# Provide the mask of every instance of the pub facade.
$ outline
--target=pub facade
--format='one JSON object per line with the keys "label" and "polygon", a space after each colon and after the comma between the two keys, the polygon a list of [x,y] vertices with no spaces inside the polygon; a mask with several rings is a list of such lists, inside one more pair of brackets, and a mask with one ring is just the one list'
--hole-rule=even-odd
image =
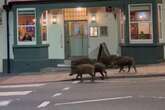
{"label": "pub facade", "polygon": [[[50,67],[56,67],[61,64],[63,64],[75,57],[87,56],[91,58],[97,58],[100,44],[105,43],[111,54],[134,57],[137,64],[145,64],[158,63],[164,60],[165,26],[165,1],[157,0],[68,0],[19,0],[9,0],[5,5],[3,0],[2,4],[3,7],[0,12],[0,33],[2,33],[0,36],[0,72],[6,72],[9,68],[11,72],[19,72],[38,71],[43,68]],[[8,11],[9,21],[6,21],[6,14]],[[8,22],[9,29],[6,28]],[[7,45],[7,40],[10,43]]]}

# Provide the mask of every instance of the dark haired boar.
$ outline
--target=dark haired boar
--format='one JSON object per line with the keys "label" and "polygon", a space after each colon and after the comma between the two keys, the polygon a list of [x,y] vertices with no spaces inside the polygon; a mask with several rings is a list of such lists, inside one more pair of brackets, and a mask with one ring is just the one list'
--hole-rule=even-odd
{"label": "dark haired boar", "polygon": [[128,68],[128,72],[129,72],[131,67],[133,67],[135,72],[137,72],[135,64],[135,61],[133,57],[125,56],[119,56],[113,61],[113,65],[115,65],[119,67],[120,68],[119,72],[124,71],[124,67],[127,66]]}
{"label": "dark haired boar", "polygon": [[89,74],[91,77],[91,81],[93,82],[95,78],[94,71],[95,67],[93,65],[89,64],[79,64],[81,65],[73,66],[72,68],[72,72],[69,74],[70,76],[74,74],[77,74],[77,79],[80,75],[80,79],[82,83],[83,81],[82,75],[85,74]]}
{"label": "dark haired boar", "polygon": [[[94,64],[95,69],[94,72],[95,75],[98,71],[102,76],[101,79],[105,79],[103,78],[107,77],[106,67],[103,63],[97,62]],[[104,74],[105,72],[105,76]]]}

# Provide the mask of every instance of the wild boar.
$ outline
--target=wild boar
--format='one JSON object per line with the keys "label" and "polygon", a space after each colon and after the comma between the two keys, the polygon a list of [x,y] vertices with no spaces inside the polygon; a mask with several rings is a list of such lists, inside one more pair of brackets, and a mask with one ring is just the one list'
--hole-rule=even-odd
{"label": "wild boar", "polygon": [[80,75],[80,81],[83,82],[83,80],[82,75],[85,74],[89,74],[91,77],[91,81],[93,82],[95,78],[94,71],[95,68],[94,65],[88,64],[82,64],[72,67],[72,73],[68,74],[70,75],[77,74],[77,79]]}
{"label": "wild boar", "polygon": [[135,61],[133,57],[125,56],[119,56],[115,58],[113,62],[113,65],[115,65],[119,67],[120,68],[119,72],[124,71],[124,67],[127,66],[128,68],[128,72],[129,72],[131,67],[133,67],[135,72],[137,72],[135,64]]}
{"label": "wild boar", "polygon": [[108,66],[113,67],[113,63],[111,63],[115,60],[113,59],[116,59],[117,56],[115,55],[109,55],[111,56],[100,57],[102,58],[98,59],[98,61],[103,63],[106,67],[110,67]]}
{"label": "wild boar", "polygon": [[[95,76],[98,71],[102,76],[101,79],[105,79],[103,78],[107,77],[106,67],[103,63],[97,62],[94,64],[95,70],[94,69],[94,74]],[[104,74],[105,72],[105,76]]]}

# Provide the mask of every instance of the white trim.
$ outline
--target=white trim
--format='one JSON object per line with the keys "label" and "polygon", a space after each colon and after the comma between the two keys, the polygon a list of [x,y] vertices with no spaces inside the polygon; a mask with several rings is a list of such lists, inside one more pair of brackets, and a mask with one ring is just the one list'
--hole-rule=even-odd
{"label": "white trim", "polygon": [[[124,43],[125,41],[125,36],[124,38],[125,34],[125,21],[126,23],[124,12],[123,13],[121,9],[120,8],[120,12],[119,17],[120,15],[119,20],[119,25],[120,26],[119,29],[120,27],[119,32],[120,37],[119,35],[120,39],[119,37],[120,40],[120,43]],[[122,32],[123,30],[123,34]]]}
{"label": "white trim", "polygon": [[17,15],[16,13],[17,17],[16,15],[17,21],[17,45],[36,45],[36,36],[37,38],[36,33],[36,21],[34,25],[29,25],[23,26],[25,27],[29,27],[27,26],[33,27],[34,26],[35,30],[35,34],[34,41],[19,41],[19,37],[18,34],[19,36],[18,32],[18,28],[24,25],[19,25],[18,22],[18,12],[21,11],[26,11],[30,10],[34,11],[34,15],[36,20],[36,9],[34,8],[18,8],[17,11]]}
{"label": "white trim", "polygon": [[[164,14],[162,13],[163,10],[162,10],[162,4],[161,3],[157,4],[157,12],[159,14],[160,13],[160,17],[161,19],[158,18],[159,19],[158,21],[158,27],[160,22],[161,23],[160,27],[161,27],[161,32],[158,30],[158,34],[159,34],[159,42],[162,42],[163,41],[163,26],[162,26],[162,23],[163,23],[162,18],[163,16],[162,15]],[[159,6],[160,6],[161,13],[159,12]],[[158,15],[159,18],[159,15]],[[160,21],[159,21],[160,20]],[[158,28],[159,29],[159,28]],[[161,36],[161,37],[160,36]]]}
{"label": "white trim", "polygon": [[[41,38],[42,44],[48,44],[48,19],[49,19],[48,15],[48,11],[46,9],[46,25],[43,26],[46,26],[46,32],[47,30],[46,35],[46,41],[43,41],[42,39],[42,35]],[[43,15],[42,14],[41,19],[43,19]]]}
{"label": "white trim", "polygon": [[[129,4],[128,6],[129,20],[129,39],[130,43],[135,44],[135,43],[138,44],[142,44],[143,43],[148,44],[153,43],[153,25],[152,12],[153,14],[152,9],[152,4],[150,3],[146,3],[144,4]],[[143,22],[150,22],[152,27],[151,28],[151,39],[139,39],[137,40],[138,39],[133,39],[131,38],[131,34],[130,27],[132,26],[130,26],[132,22],[131,23],[130,17],[130,13],[131,9],[130,11],[131,6],[141,6],[142,5],[146,5],[150,6],[151,10],[150,9],[151,15],[151,20],[149,21],[141,21]],[[140,21],[136,22],[139,23]]]}

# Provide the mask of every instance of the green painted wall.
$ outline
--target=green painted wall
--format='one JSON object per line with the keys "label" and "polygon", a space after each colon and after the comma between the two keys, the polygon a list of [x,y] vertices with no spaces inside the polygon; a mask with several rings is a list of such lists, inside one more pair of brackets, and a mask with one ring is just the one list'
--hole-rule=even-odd
{"label": "green painted wall", "polygon": [[121,52],[123,56],[130,56],[134,57],[137,64],[147,64],[158,63],[163,60],[164,53],[163,52],[164,49],[162,45],[155,46],[151,45],[138,45],[134,46],[122,46]]}

